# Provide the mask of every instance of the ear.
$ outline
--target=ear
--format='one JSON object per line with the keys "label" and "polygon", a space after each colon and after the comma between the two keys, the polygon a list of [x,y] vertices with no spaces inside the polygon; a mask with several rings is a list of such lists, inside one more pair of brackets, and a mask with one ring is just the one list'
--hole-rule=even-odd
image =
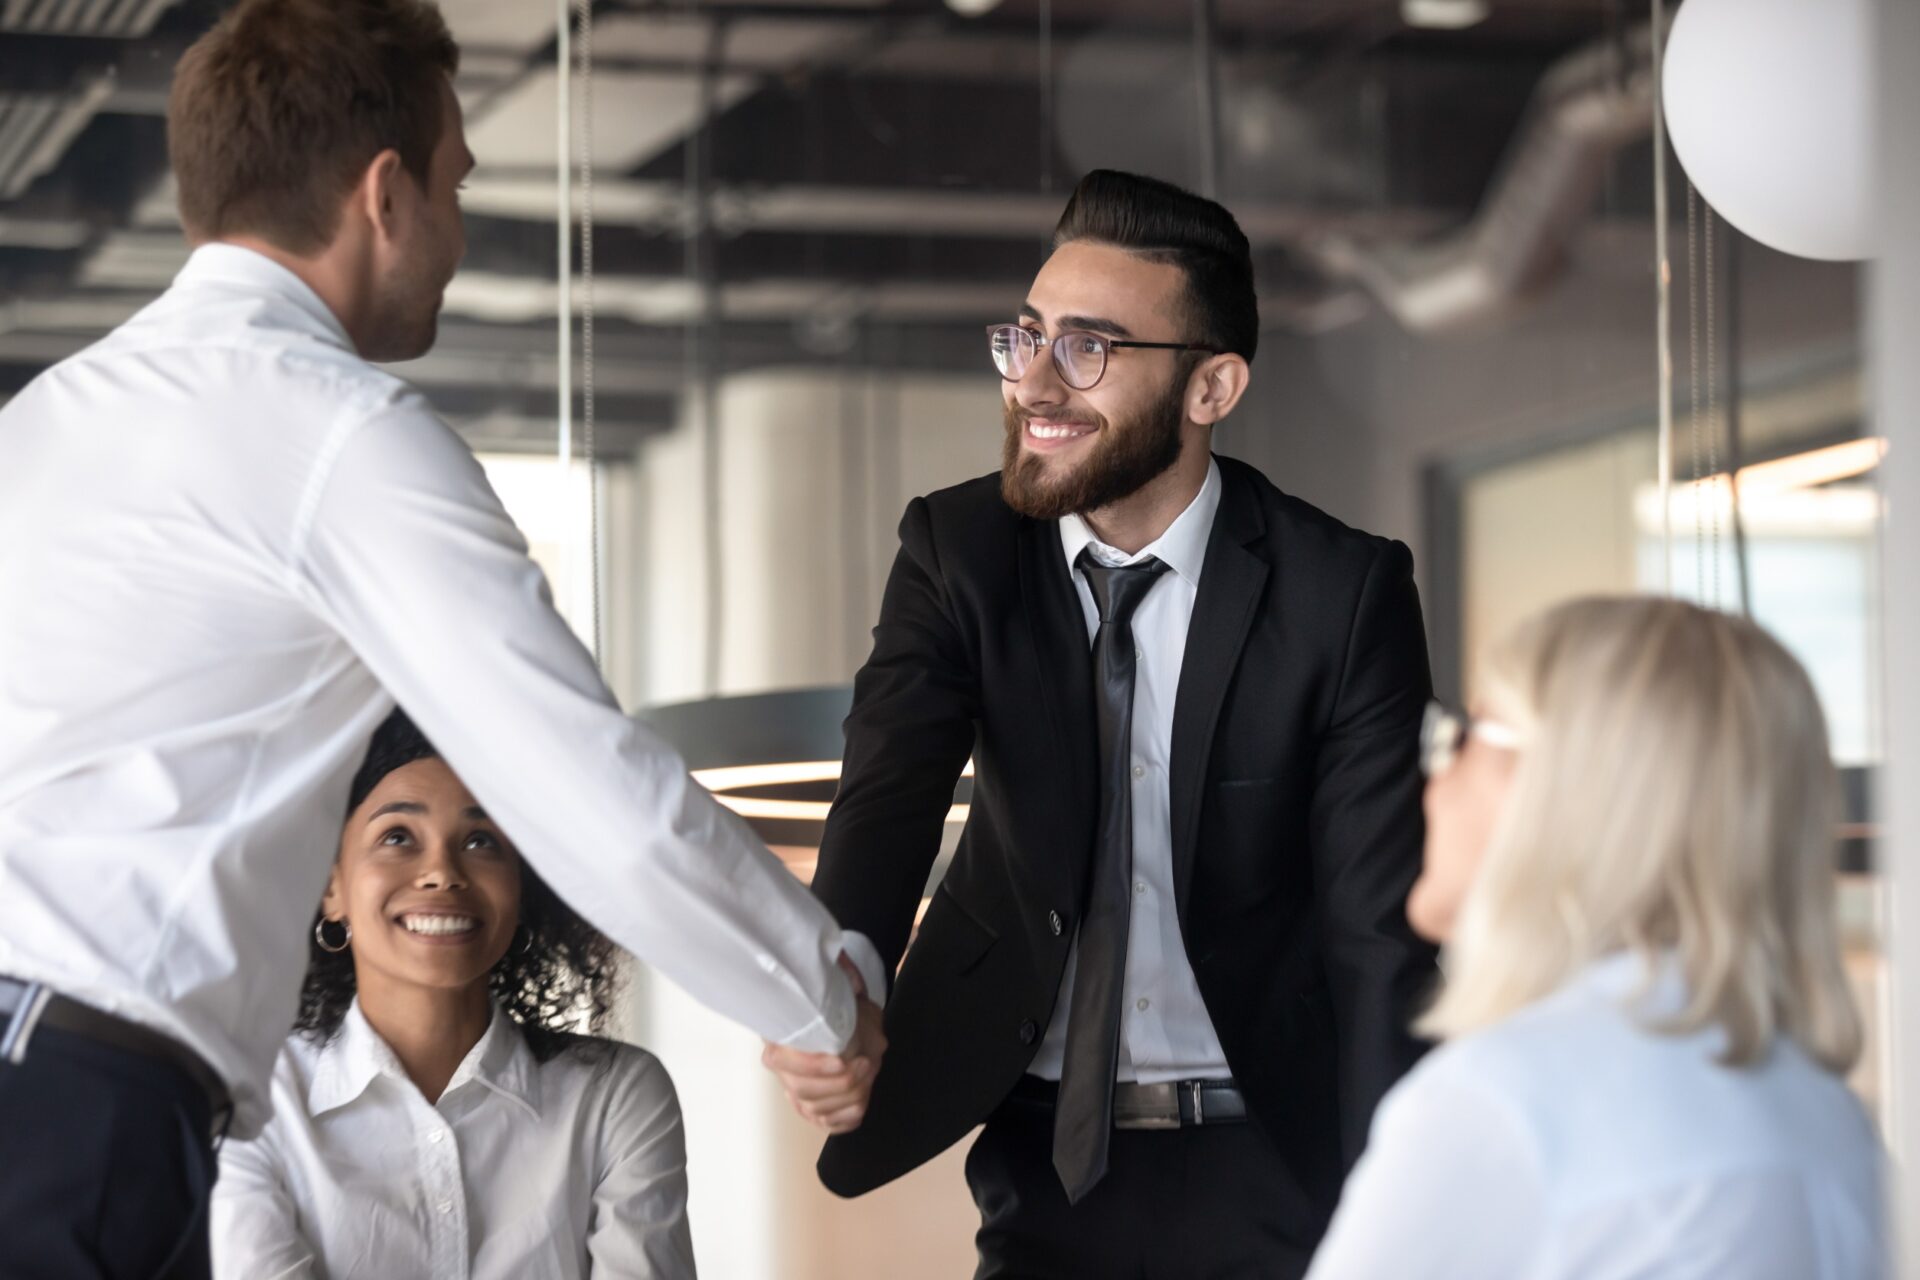
{"label": "ear", "polygon": [[324,918],[330,920],[344,920],[346,913],[346,898],[342,882],[339,864],[337,860],[330,873],[329,881],[321,903],[321,913]]}
{"label": "ear", "polygon": [[380,152],[367,167],[356,190],[354,198],[369,226],[373,228],[377,239],[390,241],[396,238],[401,223],[400,210],[402,203],[413,196],[410,179],[405,173],[397,151],[390,148]]}
{"label": "ear", "polygon": [[1211,357],[1196,368],[1188,383],[1185,411],[1189,420],[1204,426],[1213,426],[1228,416],[1238,404],[1248,385],[1250,370],[1246,360],[1237,354],[1228,353]]}

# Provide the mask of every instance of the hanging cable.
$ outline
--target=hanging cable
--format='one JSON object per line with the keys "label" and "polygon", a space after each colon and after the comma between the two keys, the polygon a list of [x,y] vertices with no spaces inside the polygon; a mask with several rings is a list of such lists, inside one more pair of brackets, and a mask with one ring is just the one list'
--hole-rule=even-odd
{"label": "hanging cable", "polygon": [[726,606],[725,532],[722,475],[722,417],[719,404],[721,359],[721,298],[713,213],[714,155],[718,116],[718,78],[726,52],[727,18],[720,13],[707,16],[707,36],[700,76],[698,113],[688,133],[685,151],[691,210],[686,242],[687,273],[698,293],[689,328],[692,386],[698,389],[706,585],[704,623],[703,684],[710,697],[720,693]]}
{"label": "hanging cable", "polygon": [[[1717,351],[1715,313],[1714,231],[1716,216],[1711,204],[1703,203],[1705,217],[1703,229],[1704,300],[1706,347],[1706,391],[1707,475],[1714,477],[1711,518],[1712,608],[1722,608],[1721,577],[1721,514],[1718,451],[1719,436]],[[1733,479],[1729,473],[1727,488],[1732,491]]]}
{"label": "hanging cable", "polygon": [[1686,202],[1688,351],[1690,368],[1688,385],[1692,496],[1695,562],[1695,599],[1706,604],[1705,533],[1705,474],[1703,470],[1699,322],[1700,313],[1698,279],[1699,246],[1697,222],[1697,191],[1689,180]]}
{"label": "hanging cable", "polygon": [[[1669,248],[1669,211],[1663,90],[1659,74],[1653,76],[1654,223],[1656,268],[1656,336],[1658,417],[1657,480],[1661,525],[1661,585],[1664,592],[1672,594],[1672,524],[1671,517],[1673,424],[1672,420],[1671,267]],[[1650,0],[1651,12],[1652,65],[1657,69],[1662,65],[1666,23],[1662,0]]]}
{"label": "hanging cable", "polygon": [[1194,0],[1193,55],[1197,133],[1201,194],[1213,200],[1221,199],[1221,173],[1219,127],[1219,88],[1216,56],[1216,18],[1213,0]]}
{"label": "hanging cable", "polygon": [[1054,184],[1053,163],[1055,122],[1051,0],[1038,0],[1038,39],[1040,114],[1040,189],[1042,193],[1051,193]]}
{"label": "hanging cable", "polygon": [[572,60],[570,53],[571,17],[568,0],[555,0],[557,15],[556,67],[558,80],[556,92],[556,142],[557,328],[558,452],[560,492],[564,493],[565,477],[570,474],[572,446],[572,216],[571,129]]}
{"label": "hanging cable", "polygon": [[578,166],[580,193],[581,325],[581,361],[583,444],[587,468],[589,520],[588,560],[591,604],[590,625],[591,651],[597,663],[604,663],[601,606],[600,472],[597,453],[594,348],[593,95],[593,0],[577,0],[579,33],[576,44],[581,92]]}
{"label": "hanging cable", "polygon": [[1731,532],[1740,606],[1743,615],[1752,616],[1752,585],[1739,479],[1744,460],[1741,387],[1741,328],[1740,323],[1742,242],[1737,231],[1730,231],[1722,276],[1726,306],[1722,328],[1724,334],[1726,471],[1729,479]]}

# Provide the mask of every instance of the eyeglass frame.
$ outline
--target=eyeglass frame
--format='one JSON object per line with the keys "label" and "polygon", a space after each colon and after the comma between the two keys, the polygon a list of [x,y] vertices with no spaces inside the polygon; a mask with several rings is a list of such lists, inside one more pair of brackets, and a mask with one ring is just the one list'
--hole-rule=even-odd
{"label": "eyeglass frame", "polygon": [[[1110,363],[1111,349],[1118,348],[1158,349],[1182,351],[1199,351],[1214,355],[1226,354],[1225,349],[1201,343],[1153,342],[1110,338],[1094,331],[1081,329],[1065,330],[1050,340],[1018,323],[1002,322],[985,327],[991,341],[1001,331],[1010,330],[1023,335],[1034,344],[1033,354],[1028,357],[1028,368],[1043,346],[1048,349],[1055,369],[1064,384],[1076,391],[1090,391],[1103,380]],[[1060,344],[1074,337],[1092,338],[1104,346],[1100,373],[1085,386],[1076,386],[1070,381],[1062,361]],[[1009,376],[995,363],[996,370],[1005,382],[1018,383],[1025,375]]]}
{"label": "eyeglass frame", "polygon": [[1500,721],[1453,708],[1437,700],[1430,700],[1424,708],[1419,741],[1419,761],[1422,775],[1429,780],[1439,777],[1453,767],[1469,738],[1478,738],[1492,746],[1509,751],[1518,751],[1524,744],[1523,736],[1519,731]]}

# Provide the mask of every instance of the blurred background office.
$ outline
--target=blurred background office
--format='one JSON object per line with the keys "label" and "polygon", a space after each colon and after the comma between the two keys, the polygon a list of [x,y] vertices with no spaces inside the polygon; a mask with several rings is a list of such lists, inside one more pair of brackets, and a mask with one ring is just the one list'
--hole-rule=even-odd
{"label": "blurred background office", "polygon": [[[1814,674],[1847,788],[1842,905],[1851,967],[1873,1040],[1855,1085],[1884,1119],[1892,1117],[1883,860],[1873,784],[1885,753],[1882,425],[1868,417],[1870,319],[1920,311],[1868,300],[1866,266],[1791,256],[1746,237],[1696,194],[1668,148],[1657,148],[1654,5],[1612,0],[720,0],[440,0],[464,56],[457,86],[478,166],[463,193],[470,245],[431,355],[402,367],[477,450],[549,574],[557,599],[629,708],[655,721],[804,878],[832,789],[848,683],[864,655],[907,498],[997,468],[1002,424],[983,326],[1014,317],[1072,182],[1094,166],[1140,170],[1217,196],[1237,214],[1254,245],[1264,327],[1250,394],[1216,444],[1341,518],[1414,547],[1440,693],[1459,700],[1470,653],[1512,621],[1558,599],[1600,591],[1665,590],[1757,616]],[[164,287],[185,259],[166,160],[164,110],[173,62],[224,6],[217,0],[0,0],[0,398],[118,323]],[[819,1136],[788,1113],[751,1038],[636,972],[625,1030],[663,1057],[680,1085],[689,1133],[695,1243],[706,1274],[740,1280],[966,1275],[976,1215],[959,1172],[964,1147],[861,1202],[837,1202],[812,1177]],[[1665,282],[1671,376],[1663,451],[1659,295]],[[967,813],[964,780],[948,827],[949,847]]]}

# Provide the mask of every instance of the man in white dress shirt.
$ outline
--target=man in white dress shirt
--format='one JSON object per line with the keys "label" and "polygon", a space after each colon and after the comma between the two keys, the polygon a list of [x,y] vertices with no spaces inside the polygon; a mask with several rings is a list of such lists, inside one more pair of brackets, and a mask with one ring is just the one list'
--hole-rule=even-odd
{"label": "man in white dress shirt", "polygon": [[180,63],[169,117],[183,223],[198,247],[171,290],[100,343],[49,370],[0,410],[0,958],[0,1253],[9,1276],[203,1276],[214,1135],[256,1133],[268,1115],[268,1076],[293,1014],[314,909],[328,872],[349,781],[370,733],[398,699],[546,880],[609,935],[716,1009],[778,1044],[838,1056],[824,1083],[858,1113],[882,1048],[876,1009],[859,1002],[835,922],[749,833],[690,779],[676,754],[625,716],[552,606],[542,577],[469,451],[406,383],[366,363],[422,355],[464,244],[456,189],[471,165],[449,79],[459,55],[436,8],[419,0],[242,0]]}

